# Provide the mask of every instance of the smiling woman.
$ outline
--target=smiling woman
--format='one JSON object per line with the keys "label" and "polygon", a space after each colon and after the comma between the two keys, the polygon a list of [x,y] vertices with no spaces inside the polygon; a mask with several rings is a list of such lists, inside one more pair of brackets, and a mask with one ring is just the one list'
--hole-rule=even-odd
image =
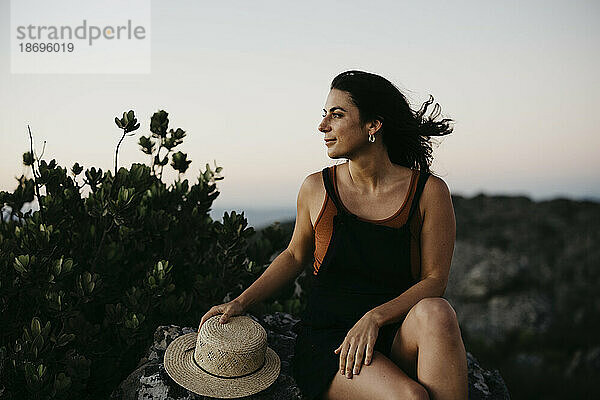
{"label": "smiling woman", "polygon": [[221,322],[244,312],[249,306],[266,298],[297,277],[312,258],[314,262],[306,290],[306,306],[295,329],[297,335],[292,370],[293,378],[308,399],[376,399],[405,398],[466,399],[468,386],[466,354],[454,310],[443,296],[448,279],[455,238],[455,219],[450,193],[444,181],[430,173],[431,137],[450,134],[449,119],[435,121],[439,113],[439,104],[435,105],[432,116],[423,117],[433,98],[414,113],[399,90],[382,76],[360,71],[348,71],[337,76],[332,82],[318,129],[324,136],[329,158],[349,160],[311,174],[304,180],[298,193],[296,221],[290,244],[251,286],[231,302],[215,306],[202,317],[201,324],[213,315],[222,313]]}
{"label": "smiling woman", "polygon": [[[392,163],[428,172],[432,159],[431,137],[448,135],[454,130],[449,125],[451,119],[435,120],[439,117],[441,109],[439,104],[435,103],[434,108],[429,117],[425,117],[427,109],[433,102],[433,95],[416,112],[411,109],[405,97],[396,86],[383,77],[359,71],[347,71],[337,76],[332,82],[327,102],[332,105],[328,110],[324,108],[323,120],[318,129],[324,133],[326,143],[336,140],[338,134],[344,134],[339,129],[359,129],[370,121],[372,130],[367,137],[371,143],[375,142],[376,136],[381,136],[386,151]],[[341,125],[333,136],[333,125]],[[355,110],[349,117],[347,108]]]}
{"label": "smiling woman", "polygon": [[[318,215],[312,227],[303,229],[300,209],[289,250],[296,254],[306,251],[309,242],[314,242],[314,263],[307,293],[307,305],[296,328],[297,338],[292,371],[297,384],[308,398],[339,399],[418,398],[467,399],[467,371],[466,356],[454,310],[443,296],[448,277],[455,236],[455,220],[449,192],[444,182],[430,173],[431,153],[430,137],[451,134],[450,120],[434,121],[439,115],[439,103],[429,118],[423,118],[432,98],[417,112],[412,111],[401,92],[384,77],[359,71],[348,71],[337,76],[332,82],[319,129],[324,135],[328,156],[334,159],[346,158],[348,162],[327,168],[307,178],[312,196],[324,199],[321,209],[308,212]],[[447,363],[456,366],[449,374]]]}

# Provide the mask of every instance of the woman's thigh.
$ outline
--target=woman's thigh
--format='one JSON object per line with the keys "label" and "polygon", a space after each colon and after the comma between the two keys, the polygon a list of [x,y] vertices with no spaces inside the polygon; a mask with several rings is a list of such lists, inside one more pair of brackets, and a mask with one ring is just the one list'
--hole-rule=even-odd
{"label": "woman's thigh", "polygon": [[417,341],[421,333],[415,311],[417,311],[414,305],[408,312],[397,331],[393,340],[389,357],[391,361],[398,365],[412,380],[417,380],[417,368],[418,346]]}
{"label": "woman's thigh", "polygon": [[384,355],[378,351],[374,351],[370,365],[362,365],[358,375],[353,375],[351,379],[339,373],[336,373],[333,380],[328,388],[322,396],[322,400],[363,400],[418,399],[428,399],[428,395],[426,389],[421,385],[407,376],[397,365]]}

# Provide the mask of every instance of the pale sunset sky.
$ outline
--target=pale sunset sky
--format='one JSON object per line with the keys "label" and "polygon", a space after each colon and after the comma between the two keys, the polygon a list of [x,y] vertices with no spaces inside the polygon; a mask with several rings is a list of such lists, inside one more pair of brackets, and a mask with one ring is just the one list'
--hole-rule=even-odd
{"label": "pale sunset sky", "polygon": [[[349,68],[378,73],[398,85],[416,110],[431,93],[442,108],[442,116],[456,120],[453,134],[442,139],[439,147],[434,147],[433,171],[445,180],[452,193],[467,196],[483,194],[524,195],[536,200],[564,197],[575,199],[600,199],[600,119],[598,95],[600,87],[600,4],[596,1],[431,1],[425,2],[365,1],[259,1],[251,2],[151,1],[151,74],[12,74],[10,66],[10,0],[0,0],[0,190],[14,190],[16,177],[25,172],[21,155],[30,148],[26,125],[31,125],[38,151],[46,139],[45,157],[70,168],[75,161],[86,167],[113,168],[114,150],[120,136],[113,118],[132,108],[141,124],[134,137],[126,137],[120,149],[119,166],[149,161],[136,144],[140,136],[149,134],[150,115],[161,108],[169,112],[170,126],[188,132],[183,144],[178,147],[193,161],[185,177],[194,182],[207,162],[223,167],[215,209],[294,209],[299,187],[306,175],[341,161],[328,158],[322,134],[317,129],[332,78]],[[166,174],[169,183],[176,174]]]}

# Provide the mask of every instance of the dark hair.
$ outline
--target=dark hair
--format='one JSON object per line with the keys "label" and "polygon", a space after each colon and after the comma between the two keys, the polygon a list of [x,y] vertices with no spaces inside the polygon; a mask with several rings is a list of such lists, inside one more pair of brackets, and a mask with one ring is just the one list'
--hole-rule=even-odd
{"label": "dark hair", "polygon": [[379,131],[382,135],[382,139],[391,162],[411,168],[415,167],[424,172],[429,172],[432,158],[431,136],[442,136],[452,133],[453,128],[449,126],[449,122],[455,122],[451,119],[443,119],[439,121],[434,121],[440,114],[440,105],[436,103],[429,117],[424,117],[428,107],[433,103],[433,95],[421,107],[418,111],[412,111],[405,97],[397,87],[386,79],[378,75],[358,70],[350,70],[342,73],[335,77],[331,84],[331,89],[336,89],[348,92],[353,103],[358,107],[361,124],[377,119],[383,123]]}

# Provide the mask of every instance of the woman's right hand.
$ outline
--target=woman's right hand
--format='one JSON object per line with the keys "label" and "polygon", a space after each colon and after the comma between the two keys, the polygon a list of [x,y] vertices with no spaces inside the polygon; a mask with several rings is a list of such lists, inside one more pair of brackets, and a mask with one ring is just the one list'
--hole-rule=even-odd
{"label": "woman's right hand", "polygon": [[214,306],[205,313],[201,319],[198,331],[199,332],[201,327],[206,320],[215,315],[223,314],[219,320],[220,323],[226,323],[230,317],[243,314],[245,310],[241,304],[236,298],[230,302]]}

